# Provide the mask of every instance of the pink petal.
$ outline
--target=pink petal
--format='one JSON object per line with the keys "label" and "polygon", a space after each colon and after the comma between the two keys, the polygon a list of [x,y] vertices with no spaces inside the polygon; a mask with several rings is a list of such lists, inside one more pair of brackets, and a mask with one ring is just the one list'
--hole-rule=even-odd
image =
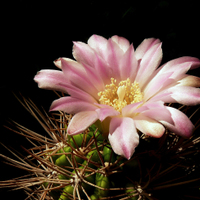
{"label": "pink petal", "polygon": [[112,78],[112,70],[111,68],[105,60],[97,55],[96,56],[94,59],[96,72],[99,77],[101,77],[104,82],[105,86],[107,84],[110,84],[110,78]]}
{"label": "pink petal", "polygon": [[[146,104],[144,105],[147,105],[142,107],[146,107],[149,109],[144,110],[142,113],[142,115],[146,115],[145,116],[155,120],[158,121],[165,121],[169,123],[173,124],[173,120],[172,119],[171,114],[168,110],[166,106],[164,106],[162,101],[157,101],[159,102],[149,102]],[[137,110],[136,111],[137,113]]]}
{"label": "pink petal", "polygon": [[[184,66],[182,67],[187,67],[187,65],[190,66],[189,69],[194,69],[200,66],[200,60],[196,58],[192,57],[190,57],[184,56],[186,57],[181,57],[170,61],[160,67],[160,71],[162,71],[162,73],[169,71],[175,71],[180,69],[180,65]],[[186,65],[181,65],[185,63],[186,63]]]}
{"label": "pink petal", "polygon": [[[157,99],[165,94],[165,98],[160,99],[167,103],[172,103],[177,102],[176,99],[178,100],[177,97],[173,99],[173,95],[174,91],[179,93],[176,94],[180,97],[183,96],[179,94],[182,93],[177,91],[180,89],[176,89],[177,87],[182,86],[186,86],[199,87],[200,85],[200,78],[194,76],[190,76],[185,74],[188,70],[191,67],[192,63],[183,63],[179,65],[180,69],[178,67],[175,71],[173,70],[169,70],[162,73],[162,70],[159,71],[154,78],[150,82],[145,89],[144,93],[145,95],[145,99],[152,98],[149,100],[154,100],[152,101],[159,100]],[[172,73],[168,80],[167,81],[167,76],[169,73],[169,76],[171,72]],[[150,94],[154,94],[155,92],[157,93],[154,97]],[[171,95],[166,96],[167,93]],[[156,89],[160,88],[160,90],[159,91]],[[187,95],[184,97],[183,98],[187,97]],[[182,91],[181,88],[180,91]]]}
{"label": "pink petal", "polygon": [[70,70],[75,73],[76,73],[81,76],[85,76],[86,75],[86,71],[83,65],[79,63],[74,60],[67,58],[63,58],[65,57],[61,58],[60,57],[60,61],[62,66],[62,70],[65,75],[70,78],[70,75],[68,74]]}
{"label": "pink petal", "polygon": [[80,89],[69,83],[66,77],[63,73],[62,71],[56,70],[42,70],[37,73],[37,74],[34,78],[34,79],[38,84],[39,87],[42,88],[46,89],[59,91],[70,94],[72,96],[79,99],[89,102],[93,103],[97,101],[92,97],[92,96]]}
{"label": "pink petal", "polygon": [[89,46],[94,49],[96,53],[105,60],[107,59],[105,59],[107,56],[107,44],[108,40],[101,36],[96,35],[92,35],[89,39],[88,42]]}
{"label": "pink petal", "polygon": [[[108,76],[108,74],[104,74],[101,77],[100,75],[106,71],[106,73],[110,70],[109,69],[103,70],[105,69],[100,69],[100,71],[98,71],[99,67],[95,65],[95,68],[93,68],[87,65],[88,64],[83,64],[86,73],[84,78],[98,91],[100,91],[104,90],[104,78]],[[98,62],[100,60],[97,61],[97,65],[101,63]],[[94,59],[94,63],[96,64],[95,62],[95,58],[97,57],[92,58]],[[106,67],[101,65],[100,67],[105,67],[104,68]],[[103,64],[102,62],[101,64]]]}
{"label": "pink petal", "polygon": [[179,80],[185,77],[185,74],[188,70],[191,65],[188,65],[188,63],[182,63],[184,64],[180,64],[180,69],[175,71],[173,70],[171,70],[165,71],[163,74],[162,69],[156,71],[159,71],[154,73],[157,75],[152,76],[151,79],[152,79],[148,84],[144,90],[144,98],[147,100],[155,95],[156,96],[161,94],[159,93],[166,93],[167,90],[168,92],[168,88],[172,87],[177,84]]}
{"label": "pink petal", "polygon": [[130,104],[126,106],[122,109],[122,116],[125,117],[132,117],[130,118],[134,117],[137,112],[134,111],[141,106],[144,102],[136,102],[138,103]]}
{"label": "pink petal", "polygon": [[59,57],[58,59],[56,59],[53,63],[60,69],[62,69],[61,60]]}
{"label": "pink petal", "polygon": [[125,79],[130,78],[131,82],[134,82],[137,72],[138,68],[138,62],[136,58],[135,59],[135,54],[133,45],[130,45],[128,49],[124,55],[122,57],[119,64],[120,72],[122,81],[123,80],[127,80]]}
{"label": "pink petal", "polygon": [[79,62],[84,63],[92,67],[94,67],[94,57],[96,56],[94,51],[89,45],[82,42],[72,42],[74,43],[73,50],[73,55],[75,59]]}
{"label": "pink petal", "polygon": [[98,99],[98,91],[96,87],[95,88],[94,80],[97,84],[96,85],[97,87],[102,84],[97,81],[94,76],[90,75],[92,76],[89,75],[89,71],[86,71],[86,67],[84,67],[80,64],[70,59],[63,59],[63,58],[61,59],[62,65],[62,69],[67,78],[69,79],[71,84],[75,86],[88,93],[95,98]]}
{"label": "pink petal", "polygon": [[153,46],[161,42],[159,41],[161,40],[153,38],[149,38],[144,40],[143,41],[137,48],[135,52],[136,59],[138,60],[142,59],[145,53]]}
{"label": "pink petal", "polygon": [[82,111],[84,112],[80,112],[74,115],[69,124],[67,129],[67,133],[70,135],[75,135],[81,133],[85,130],[96,121],[97,121],[98,117],[97,113],[94,111]]}
{"label": "pink petal", "polygon": [[39,89],[40,88],[59,91],[66,93],[68,93],[69,82],[68,82],[66,77],[65,76],[62,71],[54,70],[42,70],[37,73],[37,74],[34,78],[34,82],[35,80],[38,84]]}
{"label": "pink petal", "polygon": [[[171,63],[177,63],[178,61],[178,64],[172,65],[171,64],[169,65],[167,64],[160,68],[154,73],[154,78],[152,75],[151,79],[152,79],[148,84],[144,90],[145,98],[146,99],[152,98],[155,93],[157,93],[155,97],[158,95],[165,93],[169,93],[171,87],[172,87],[178,83],[179,83],[179,85],[183,84],[184,78],[186,77],[185,73],[190,69],[193,64],[193,62],[187,62],[179,63],[178,60]],[[197,83],[199,80],[196,79],[198,78],[190,78],[190,81],[189,79],[185,79],[185,85],[187,80],[190,82],[189,84],[194,85],[200,85],[200,83]],[[172,98],[171,100],[173,101],[164,101],[167,102],[175,102]],[[179,59],[182,60],[187,60],[185,59]],[[189,57],[186,58],[190,59],[188,58],[192,59]],[[192,83],[193,81],[196,83]],[[171,68],[167,67],[170,66]],[[182,80],[183,78],[183,81],[180,80]]]}
{"label": "pink petal", "polygon": [[141,105],[137,106],[139,107],[135,109],[134,112],[138,113],[143,112],[148,110],[156,108],[155,109],[163,108],[164,104],[162,101],[151,102],[147,101],[148,102],[141,102]]}
{"label": "pink petal", "polygon": [[140,88],[142,88],[154,72],[159,65],[162,59],[162,54],[161,43],[160,43],[153,45],[143,56],[140,63],[137,74],[136,79],[137,83],[138,81],[140,85]]}
{"label": "pink petal", "polygon": [[186,76],[184,74],[190,69],[196,68],[199,64],[200,66],[200,62],[197,58],[189,57],[180,57],[182,58],[175,59],[171,61],[168,62],[157,69],[154,76],[157,77],[161,75],[162,74],[166,73],[173,72],[172,76],[169,78],[172,78],[178,81],[179,80]]}
{"label": "pink petal", "polygon": [[93,103],[95,102],[96,104],[96,101],[91,95],[84,91],[76,87],[71,84],[70,83],[68,89],[67,87],[68,94],[75,98],[88,102]]}
{"label": "pink petal", "polygon": [[164,92],[160,92],[154,96],[149,99],[148,102],[152,102],[161,101],[165,103],[171,103],[176,101],[171,97],[172,92],[162,91]]}
{"label": "pink petal", "polygon": [[103,121],[105,118],[110,116],[110,117],[118,115],[120,115],[120,112],[116,111],[113,107],[107,106],[100,108],[95,111],[98,113],[98,117],[100,121]]}
{"label": "pink petal", "polygon": [[89,102],[93,103],[97,101],[92,97],[92,96],[80,89],[76,87],[69,83],[66,77],[63,73],[62,71],[54,70],[42,70],[37,73],[37,74],[34,78],[34,80],[39,84],[37,85],[41,88],[59,91],[70,94],[72,96],[79,99]]}
{"label": "pink petal", "polygon": [[194,129],[194,126],[186,115],[182,112],[176,109],[171,107],[167,107],[167,108],[171,114],[173,121],[175,123],[171,124],[165,121],[161,121],[161,123],[165,126],[171,131],[183,137],[189,138],[192,134]]}
{"label": "pink petal", "polygon": [[138,129],[143,133],[150,136],[154,137],[159,138],[164,134],[165,130],[165,129],[162,124],[161,124],[155,120],[148,117],[143,114],[140,113],[139,115],[134,118],[135,124],[137,129]]}
{"label": "pink petal", "polygon": [[[168,73],[173,72],[173,73],[170,78],[171,78],[178,81],[178,80],[182,79],[194,63],[192,61],[190,62],[186,62],[180,63],[175,61],[173,62],[171,61],[167,63],[159,68],[158,69],[156,72],[156,73],[155,77],[159,77],[160,75]],[[178,63],[176,64],[172,65],[174,64],[172,63]]]}
{"label": "pink petal", "polygon": [[[101,78],[104,78],[104,76],[101,77],[97,70],[93,68],[88,67],[87,65],[83,64],[86,70],[87,75],[86,78],[89,78],[90,83],[98,90],[96,91],[100,91],[104,90],[104,80]],[[107,76],[107,75],[108,74],[104,75]]]}
{"label": "pink petal", "polygon": [[118,80],[122,79],[121,78],[121,72],[119,64],[122,58],[122,57],[124,54],[123,50],[111,39],[109,39],[107,45],[107,57],[106,59],[108,63],[112,70],[112,75],[113,73],[112,77]]}
{"label": "pink petal", "polygon": [[171,72],[162,74],[161,75],[154,78],[152,80],[147,86],[144,90],[144,99],[147,100],[152,97],[161,90],[174,83],[175,82],[172,78],[171,80],[170,78],[173,73],[174,72]]}
{"label": "pink petal", "polygon": [[110,132],[108,136],[108,138],[115,153],[119,155],[123,156],[128,159],[130,159],[139,143],[139,136],[136,130],[133,119],[125,117],[123,118],[112,118],[110,124],[110,129],[109,127]]}
{"label": "pink petal", "polygon": [[122,52],[126,52],[128,49],[130,45],[129,41],[126,39],[122,37],[120,37],[116,35],[114,36],[111,37],[111,38],[114,42],[118,44],[118,46],[124,51]]}
{"label": "pink petal", "polygon": [[54,101],[53,102],[50,108],[50,111],[60,110],[70,114],[73,114],[84,111],[90,111],[98,109],[96,108],[98,107],[93,104],[76,98],[67,96],[68,97],[62,97]]}
{"label": "pink petal", "polygon": [[174,100],[174,102],[177,102],[181,104],[188,105],[195,105],[200,104],[200,90],[199,88],[195,88],[190,86],[174,86],[176,87],[169,88],[168,91],[172,93],[171,96]]}
{"label": "pink petal", "polygon": [[77,61],[90,67],[94,69],[89,69],[87,68],[88,71],[94,71],[93,74],[96,74],[95,78],[99,81],[105,80],[109,79],[110,81],[110,76],[111,70],[109,66],[106,62],[106,61],[101,58],[90,46],[84,43],[80,42],[74,42],[73,50],[73,54],[75,58]]}

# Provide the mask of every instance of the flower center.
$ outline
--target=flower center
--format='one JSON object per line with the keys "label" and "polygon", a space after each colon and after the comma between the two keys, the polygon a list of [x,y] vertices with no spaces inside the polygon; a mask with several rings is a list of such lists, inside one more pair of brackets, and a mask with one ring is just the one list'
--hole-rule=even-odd
{"label": "flower center", "polygon": [[119,82],[117,86],[116,81],[117,83],[116,79],[112,78],[111,79],[111,84],[109,84],[105,86],[105,90],[98,93],[99,99],[100,104],[103,104],[108,105],[114,107],[117,111],[121,112],[122,108],[129,104],[131,104],[142,101],[143,97],[143,95],[139,87],[139,83],[135,81],[134,83],[131,83],[129,78],[125,79],[127,80],[121,81]]}

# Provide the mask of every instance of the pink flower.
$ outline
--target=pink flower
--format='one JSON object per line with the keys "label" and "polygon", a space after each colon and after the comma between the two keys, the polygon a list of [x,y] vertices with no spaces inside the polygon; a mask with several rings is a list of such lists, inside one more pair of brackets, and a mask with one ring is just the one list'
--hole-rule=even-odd
{"label": "pink flower", "polygon": [[114,151],[118,154],[130,159],[136,148],[139,143],[139,139],[138,130],[143,133],[150,136],[159,138],[165,133],[165,127],[177,134],[187,138],[191,136],[194,126],[185,114],[174,108],[165,106],[165,103],[180,103],[186,105],[195,105],[200,103],[200,89],[195,87],[200,87],[200,78],[186,74],[188,70],[196,68],[200,65],[200,61],[196,58],[190,57],[183,57],[170,61],[159,67],[162,57],[161,41],[153,38],[146,39],[140,44],[136,50],[125,38],[114,36],[108,40],[100,36],[94,35],[89,38],[87,44],[80,42],[74,42],[73,55],[76,61],[66,58],[60,58],[53,63],[62,70],[42,70],[36,75],[34,79],[38,84],[40,88],[50,89],[64,92],[70,95],[56,100],[52,103],[50,110],[61,110],[67,113],[75,114],[70,122],[67,132],[71,135],[78,134],[82,132],[95,122],[100,122],[102,130],[108,137]]}

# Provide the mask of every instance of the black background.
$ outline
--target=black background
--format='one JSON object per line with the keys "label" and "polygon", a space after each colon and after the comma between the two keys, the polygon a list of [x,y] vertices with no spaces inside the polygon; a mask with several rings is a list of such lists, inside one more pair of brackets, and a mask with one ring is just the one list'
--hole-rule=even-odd
{"label": "black background", "polygon": [[[26,146],[27,144],[23,138],[3,128],[3,124],[7,123],[8,118],[13,119],[26,126],[35,130],[40,130],[36,122],[20,105],[12,94],[12,91],[19,95],[19,91],[25,96],[31,98],[39,107],[42,106],[47,110],[52,102],[56,97],[52,91],[47,91],[38,89],[37,85],[33,80],[34,75],[41,69],[56,69],[52,62],[59,57],[67,57],[72,58],[72,41],[80,41],[87,42],[87,39],[93,34],[101,35],[108,38],[115,34],[126,38],[137,47],[142,41],[145,38],[153,37],[158,38],[163,42],[163,63],[175,58],[182,56],[192,56],[200,58],[200,26],[199,28],[200,15],[199,2],[195,0],[185,1],[153,0],[149,1],[145,0],[129,1],[125,0],[121,1],[91,1],[71,1],[55,0],[51,1],[39,0],[19,0],[17,1],[9,1],[1,6],[1,12],[4,15],[1,21],[2,30],[1,45],[2,50],[0,87],[1,91],[1,105],[0,114],[1,124],[0,141],[7,145],[19,150],[21,145]],[[0,163],[0,180],[16,177],[24,173],[20,171]],[[18,199],[24,199],[23,192],[8,192],[0,190],[1,194],[6,193],[7,199],[11,199],[17,195]],[[7,155],[11,155],[1,147],[0,151]],[[197,69],[193,74],[200,73]]]}

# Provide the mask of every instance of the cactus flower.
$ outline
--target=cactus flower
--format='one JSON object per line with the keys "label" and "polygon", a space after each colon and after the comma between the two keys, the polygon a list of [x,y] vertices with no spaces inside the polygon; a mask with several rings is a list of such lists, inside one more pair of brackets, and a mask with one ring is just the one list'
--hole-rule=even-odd
{"label": "cactus flower", "polygon": [[114,36],[107,40],[99,35],[92,35],[89,39],[87,43],[78,42],[74,42],[73,51],[74,60],[67,58],[60,58],[53,62],[61,70],[42,70],[38,72],[34,79],[38,84],[40,88],[55,90],[63,92],[69,95],[55,100],[50,107],[50,111],[60,110],[74,115],[67,129],[68,134],[73,135],[81,133],[91,125],[98,121],[104,133],[108,138],[115,153],[130,159],[136,148],[139,143],[139,132],[149,136],[159,138],[164,134],[166,128],[179,135],[187,138],[191,136],[194,126],[187,116],[179,110],[172,107],[166,106],[166,103],[178,103],[186,105],[196,105],[200,103],[200,78],[186,74],[191,69],[199,67],[200,63],[199,59],[192,57],[181,57],[170,61],[159,67],[162,57],[161,40],[152,38],[146,39],[135,49],[124,37]]}

